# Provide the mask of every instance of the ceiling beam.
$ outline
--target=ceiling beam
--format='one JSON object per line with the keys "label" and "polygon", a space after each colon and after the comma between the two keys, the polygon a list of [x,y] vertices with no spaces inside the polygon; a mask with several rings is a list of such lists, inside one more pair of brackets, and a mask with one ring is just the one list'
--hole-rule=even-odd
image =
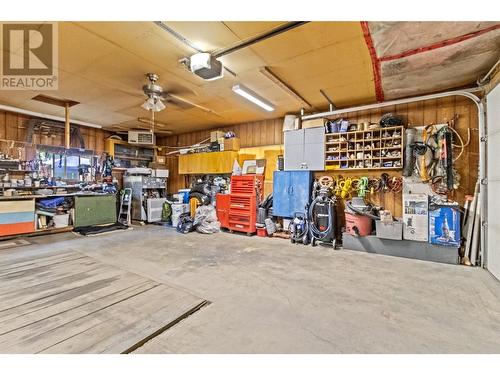
{"label": "ceiling beam", "polygon": [[284,91],[299,102],[304,106],[309,109],[313,109],[313,106],[306,100],[295,91],[291,86],[286,83],[275,74],[271,71],[269,67],[260,67],[260,72],[278,86]]}

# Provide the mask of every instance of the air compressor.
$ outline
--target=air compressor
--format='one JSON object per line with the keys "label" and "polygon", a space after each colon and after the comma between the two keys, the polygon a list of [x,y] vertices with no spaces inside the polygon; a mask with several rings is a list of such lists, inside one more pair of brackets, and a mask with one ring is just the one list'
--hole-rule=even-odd
{"label": "air compressor", "polygon": [[315,181],[312,194],[312,201],[309,207],[308,212],[309,230],[311,238],[311,242],[312,246],[316,246],[318,242],[331,245],[335,248],[337,236],[336,209],[337,204],[336,197],[332,194],[333,180],[330,176],[324,176]]}

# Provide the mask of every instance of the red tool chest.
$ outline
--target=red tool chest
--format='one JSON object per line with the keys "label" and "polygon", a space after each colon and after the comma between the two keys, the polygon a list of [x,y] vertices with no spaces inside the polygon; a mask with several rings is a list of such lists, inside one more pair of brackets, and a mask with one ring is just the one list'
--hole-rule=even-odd
{"label": "red tool chest", "polygon": [[217,217],[223,228],[228,228],[229,226],[229,214],[230,198],[230,194],[222,194],[218,193],[220,194],[216,194],[216,209]]}
{"label": "red tool chest", "polygon": [[222,194],[217,194],[217,211],[218,219],[221,223],[221,227],[234,231],[243,232],[251,234],[256,232],[256,221],[258,200],[257,199],[257,191],[259,194],[259,202],[263,197],[264,175],[245,175],[241,176],[231,176],[231,193],[226,195]]}

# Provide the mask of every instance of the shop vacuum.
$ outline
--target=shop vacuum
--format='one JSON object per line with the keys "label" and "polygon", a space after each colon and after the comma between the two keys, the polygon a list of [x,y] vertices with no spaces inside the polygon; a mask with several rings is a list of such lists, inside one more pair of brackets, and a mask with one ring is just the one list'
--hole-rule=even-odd
{"label": "shop vacuum", "polygon": [[333,180],[330,176],[323,176],[314,183],[312,195],[312,201],[308,209],[308,214],[307,216],[312,246],[316,246],[318,242],[331,245],[335,248],[337,237],[336,209],[337,205],[336,200],[332,192]]}
{"label": "shop vacuum", "polygon": [[306,204],[305,210],[306,214],[299,212],[295,213],[294,217],[291,221],[288,229],[290,234],[290,238],[292,243],[301,243],[307,246],[311,242],[310,233],[309,221],[307,215],[308,208]]}

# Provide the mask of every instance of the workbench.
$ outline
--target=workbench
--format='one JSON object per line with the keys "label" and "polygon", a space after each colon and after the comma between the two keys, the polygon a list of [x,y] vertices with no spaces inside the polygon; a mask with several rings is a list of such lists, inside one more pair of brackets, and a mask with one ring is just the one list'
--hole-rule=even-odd
{"label": "workbench", "polygon": [[74,225],[63,229],[70,231],[76,227],[114,223],[117,219],[116,194],[108,194],[85,192],[79,192],[75,193],[42,195],[32,195],[0,196],[0,238],[15,235],[37,233],[51,233],[54,228],[41,229],[37,229],[36,200],[57,197],[72,197],[74,200]]}

